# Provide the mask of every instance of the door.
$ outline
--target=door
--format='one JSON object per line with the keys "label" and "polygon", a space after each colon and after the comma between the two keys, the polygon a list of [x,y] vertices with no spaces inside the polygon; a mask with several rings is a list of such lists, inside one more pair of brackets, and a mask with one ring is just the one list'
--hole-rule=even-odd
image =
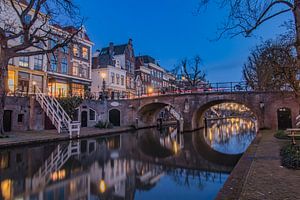
{"label": "door", "polygon": [[53,125],[53,124],[49,117],[48,117],[46,113],[45,112],[45,117],[44,126],[45,130],[52,130],[57,128]]}
{"label": "door", "polygon": [[87,118],[88,114],[87,116],[87,111],[82,111],[81,114],[81,127],[87,127]]}
{"label": "door", "polygon": [[288,128],[292,128],[292,124],[291,111],[289,108],[280,108],[277,110],[278,124],[278,130],[284,130]]}
{"label": "door", "polygon": [[116,109],[113,109],[109,111],[109,122],[113,124],[113,126],[120,126],[120,111]]}
{"label": "door", "polygon": [[4,110],[3,121],[3,127],[5,132],[10,132],[12,127],[12,111],[10,110]]}

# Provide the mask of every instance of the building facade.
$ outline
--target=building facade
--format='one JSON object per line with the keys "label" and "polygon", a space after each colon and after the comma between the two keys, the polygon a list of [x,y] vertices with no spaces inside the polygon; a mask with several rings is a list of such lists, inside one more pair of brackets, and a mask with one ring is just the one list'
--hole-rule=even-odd
{"label": "building facade", "polygon": [[[136,84],[135,83],[135,61],[133,45],[130,38],[127,44],[117,45],[110,43],[108,47],[102,48],[93,58],[93,72],[96,72],[93,76],[93,80],[92,93],[98,93],[103,90],[102,83],[106,83],[104,90],[110,96],[118,96],[127,98],[131,98],[135,96],[136,92],[135,91]],[[102,78],[101,73],[104,73]],[[123,79],[124,77],[124,86],[123,84]],[[123,89],[125,85],[125,90]]]}
{"label": "building facade", "polygon": [[[49,54],[50,62],[47,66],[48,81],[47,85],[49,94],[58,97],[75,96],[79,96],[84,97],[85,93],[90,89],[91,83],[92,49],[93,44],[90,40],[86,33],[86,31],[83,27],[82,29],[71,43],[66,47],[59,49],[55,52],[53,54]],[[73,27],[62,27],[58,25],[51,26],[51,29],[63,34],[74,34],[77,30]],[[48,41],[51,48],[55,44],[55,40]]]}

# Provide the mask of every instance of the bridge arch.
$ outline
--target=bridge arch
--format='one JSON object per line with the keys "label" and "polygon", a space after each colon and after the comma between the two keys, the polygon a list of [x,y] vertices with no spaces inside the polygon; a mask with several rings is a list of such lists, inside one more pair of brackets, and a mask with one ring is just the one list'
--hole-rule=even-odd
{"label": "bridge arch", "polygon": [[204,115],[207,110],[216,105],[224,103],[235,103],[241,105],[243,105],[251,111],[255,118],[255,119],[259,121],[262,118],[261,115],[260,111],[254,106],[246,102],[242,102],[238,100],[234,99],[219,99],[217,100],[212,100],[198,106],[195,110],[192,116],[192,126],[193,130],[194,130],[205,127],[204,126]]}
{"label": "bridge arch", "polygon": [[[174,110],[175,112],[173,115],[176,119],[181,118],[182,115],[181,114],[174,106],[168,103],[162,102],[152,102],[141,106],[140,106],[137,112],[138,119],[142,122],[144,123],[151,124],[156,124],[156,119],[159,114],[162,110],[162,109],[167,108]],[[175,113],[178,116],[174,116]]]}

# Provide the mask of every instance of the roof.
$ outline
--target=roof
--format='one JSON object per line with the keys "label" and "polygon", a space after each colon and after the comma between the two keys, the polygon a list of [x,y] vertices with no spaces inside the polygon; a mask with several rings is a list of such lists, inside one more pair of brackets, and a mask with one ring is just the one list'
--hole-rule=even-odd
{"label": "roof", "polygon": [[[64,27],[58,24],[53,24],[52,26],[67,32],[71,34],[73,34],[77,32],[78,30],[79,29],[73,26],[66,26]],[[86,33],[87,32],[84,32],[84,36],[83,40],[84,39],[91,42],[90,38],[89,37]]]}
{"label": "roof", "polygon": [[144,56],[140,56],[136,57],[136,59],[140,59],[145,63],[150,63],[157,64],[155,59],[152,57],[148,55],[142,55]]}
{"label": "roof", "polygon": [[[111,48],[113,48],[113,51],[114,55],[120,55],[125,53],[126,48],[128,44],[124,44],[120,45],[115,45]],[[109,53],[109,51],[110,47],[104,47],[106,48],[102,48],[100,52],[100,55],[108,55]]]}

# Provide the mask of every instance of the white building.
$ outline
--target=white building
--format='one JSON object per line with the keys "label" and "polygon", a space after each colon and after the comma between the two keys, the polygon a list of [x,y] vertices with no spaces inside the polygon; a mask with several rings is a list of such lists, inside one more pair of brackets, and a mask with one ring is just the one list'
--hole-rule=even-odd
{"label": "white building", "polygon": [[125,96],[126,92],[126,70],[121,68],[120,62],[117,60],[115,60],[115,64],[114,66],[110,65],[107,65],[107,67],[103,68],[98,67],[98,68],[93,67],[92,72],[92,84],[91,91],[98,99],[103,92],[103,91],[111,98],[122,98]]}

